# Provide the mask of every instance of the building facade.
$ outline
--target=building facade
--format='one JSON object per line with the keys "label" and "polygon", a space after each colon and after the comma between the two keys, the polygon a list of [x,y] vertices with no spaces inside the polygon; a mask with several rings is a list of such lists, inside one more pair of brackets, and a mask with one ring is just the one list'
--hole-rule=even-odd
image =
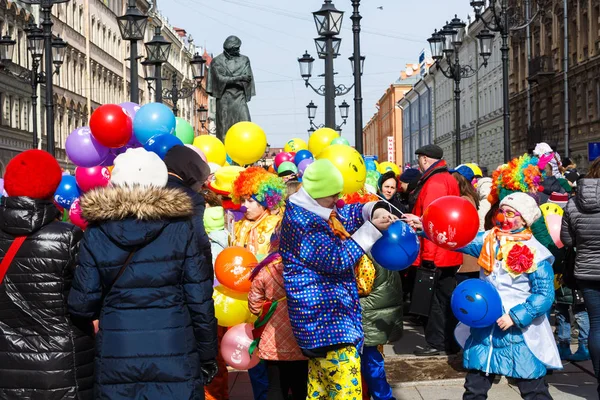
{"label": "building facade", "polygon": [[432,87],[425,76],[416,82],[411,90],[407,92],[403,98],[399,101],[398,105],[403,114],[402,141],[402,165],[410,164],[412,166],[417,165],[415,152],[419,147],[432,143],[433,132],[432,95]]}
{"label": "building facade", "polygon": [[[511,140],[513,156],[530,150],[539,142],[544,141],[556,148],[561,155],[565,156],[567,142],[569,157],[584,169],[588,166],[587,146],[589,142],[600,142],[600,56],[600,2],[588,0],[568,0],[565,14],[564,0],[553,0],[547,7],[547,11],[531,25],[530,55],[527,51],[527,34],[523,31],[517,31],[511,36],[510,73]],[[565,33],[565,17],[567,22],[567,30]]]}

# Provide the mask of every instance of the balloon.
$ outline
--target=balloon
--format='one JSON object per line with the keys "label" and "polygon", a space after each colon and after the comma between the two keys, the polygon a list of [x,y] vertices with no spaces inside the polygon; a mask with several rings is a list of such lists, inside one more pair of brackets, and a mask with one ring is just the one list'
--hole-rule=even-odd
{"label": "balloon", "polygon": [[308,144],[303,140],[298,138],[294,138],[294,139],[289,140],[284,147],[284,152],[298,152],[302,150],[307,150],[308,148]]}
{"label": "balloon", "polygon": [[83,167],[90,167],[101,164],[109,155],[111,149],[99,143],[92,135],[89,127],[81,127],[72,131],[70,135],[66,138],[65,149],[68,157],[75,165]]}
{"label": "balloon", "polygon": [[459,284],[454,290],[451,299],[451,307],[454,314],[458,320],[469,327],[478,328],[483,328],[495,324],[498,319],[502,316],[502,301],[496,288],[489,282],[479,279],[468,279]]}
{"label": "balloon", "polygon": [[331,142],[332,146],[334,144],[341,144],[345,145],[350,146],[350,145],[349,141],[345,138],[341,137],[340,137],[333,139]]}
{"label": "balloon", "polygon": [[189,122],[182,118],[176,116],[175,136],[179,138],[184,144],[192,144],[194,140],[194,130],[192,126]]}
{"label": "balloon", "polygon": [[363,158],[354,148],[345,145],[337,144],[326,147],[317,158],[322,159],[329,159],[338,169],[342,174],[344,178],[344,186],[342,194],[349,194],[354,193],[363,188],[366,178],[366,170]]}
{"label": "balloon", "polygon": [[249,277],[253,269],[258,263],[256,257],[248,250],[242,247],[234,246],[226,248],[220,252],[215,261],[215,274],[217,278],[223,285],[232,290],[245,293],[249,292],[251,285]]}
{"label": "balloon", "polygon": [[227,153],[226,155],[226,162],[228,165],[232,165],[233,164],[233,160],[231,158]]}
{"label": "balloon", "polygon": [[401,221],[397,221],[390,225],[387,231],[384,231],[382,237],[376,241],[371,250],[372,259],[386,269],[394,271],[399,271],[410,267],[415,261],[419,253],[420,245],[420,241],[414,230],[407,224]]}
{"label": "balloon", "polygon": [[299,165],[301,161],[309,159],[314,159],[314,158],[311,152],[307,150],[301,150],[296,153],[296,154],[293,161],[296,166],[298,166]]}
{"label": "balloon", "polygon": [[97,108],[92,114],[90,118],[90,127],[92,134],[97,141],[106,147],[115,148],[121,147],[128,143],[131,138],[133,130],[131,119],[121,106],[114,104],[106,104]]}
{"label": "balloon", "polygon": [[221,341],[221,354],[228,365],[239,370],[246,370],[255,367],[260,361],[256,351],[252,356],[249,353],[249,349],[253,341],[253,326],[247,323],[243,323],[233,327],[226,332]]}
{"label": "balloon", "polygon": [[119,104],[123,109],[124,111],[131,119],[133,123],[133,121],[137,112],[141,108],[139,104],[132,102],[126,102]]}
{"label": "balloon", "polygon": [[133,121],[133,132],[139,143],[146,144],[151,137],[161,134],[173,134],[176,127],[176,119],[172,111],[165,105],[161,103],[150,103],[141,107],[137,112]]}
{"label": "balloon", "polygon": [[288,152],[279,152],[275,157],[273,162],[275,169],[278,169],[280,165],[284,162],[293,162],[294,160],[294,156],[293,156]]}
{"label": "balloon", "polygon": [[553,240],[556,246],[560,249],[564,247],[564,245],[560,239],[560,235],[562,223],[562,216],[557,214],[550,214],[545,216],[545,220],[549,233]]}
{"label": "balloon", "polygon": [[214,136],[210,135],[199,135],[194,140],[193,145],[199,149],[205,154],[207,161],[223,166],[226,161],[226,154],[225,147],[221,141]]}
{"label": "balloon", "polygon": [[562,207],[561,207],[557,204],[548,202],[541,205],[538,207],[541,209],[543,217],[547,217],[549,215],[554,214],[558,215],[562,217],[564,213],[564,211]]}
{"label": "balloon", "polygon": [[339,137],[339,134],[334,130],[330,128],[319,128],[310,136],[308,144],[308,149],[315,157],[319,157],[321,151],[330,145],[332,140]]}
{"label": "balloon", "polygon": [[95,188],[100,187],[107,187],[110,181],[111,174],[107,167],[103,166],[96,166],[88,168],[81,167],[77,167],[75,171],[75,176],[77,184],[81,191],[86,192]]}
{"label": "balloon", "polygon": [[247,293],[241,293],[231,290],[224,286],[221,285],[214,288],[213,295],[215,314],[219,326],[229,327],[237,325],[244,322],[248,318],[250,313],[248,309],[247,298]]}
{"label": "balloon", "polygon": [[314,162],[314,159],[304,159],[306,160],[302,160],[298,165],[298,167],[299,173],[303,174],[308,166]]}
{"label": "balloon", "polygon": [[86,229],[88,224],[86,220],[83,218],[80,203],[80,199],[78,198],[72,202],[69,212],[69,218],[72,224],[73,224],[84,230]]}
{"label": "balloon", "polygon": [[397,176],[401,174],[399,167],[395,164],[391,162],[387,161],[386,161],[379,164],[378,171],[382,174],[383,174],[389,171],[393,171]]}
{"label": "balloon", "polygon": [[191,144],[185,144],[185,147],[189,148],[196,152],[202,159],[205,162],[207,162],[206,156],[205,155],[200,149],[196,147]]}
{"label": "balloon", "polygon": [[225,148],[227,153],[235,163],[241,166],[252,164],[261,159],[265,153],[267,145],[267,141],[265,133],[261,127],[252,122],[247,121],[243,121],[235,124],[229,129],[225,137]]}
{"label": "balloon", "polygon": [[64,175],[54,195],[54,200],[57,204],[63,208],[68,209],[74,201],[76,199],[81,195],[80,191],[76,183],[76,177],[68,175]]}
{"label": "balloon", "polygon": [[427,238],[439,246],[448,250],[455,250],[465,246],[471,242],[477,234],[479,227],[479,217],[475,206],[466,199],[458,196],[443,196],[433,201],[426,209],[423,215],[423,225]]}
{"label": "balloon", "polygon": [[473,171],[473,172],[475,176],[483,176],[483,174],[480,168],[477,164],[473,163],[468,163],[464,165],[468,167]]}
{"label": "balloon", "polygon": [[377,167],[375,163],[375,157],[373,156],[365,156],[364,158],[367,171],[377,171]]}
{"label": "balloon", "polygon": [[162,160],[166,156],[167,152],[173,147],[178,145],[183,146],[182,141],[177,137],[173,135],[164,134],[160,134],[155,136],[148,140],[144,146],[144,149],[156,153]]}
{"label": "balloon", "polygon": [[294,163],[292,162],[287,161],[280,164],[277,171],[279,175],[280,174],[281,174],[288,171],[292,171],[294,173],[298,173],[298,169]]}

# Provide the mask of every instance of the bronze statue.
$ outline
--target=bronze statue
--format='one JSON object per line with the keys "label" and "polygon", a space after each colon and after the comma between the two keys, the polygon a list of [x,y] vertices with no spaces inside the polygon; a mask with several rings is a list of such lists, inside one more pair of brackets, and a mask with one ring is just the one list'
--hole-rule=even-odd
{"label": "bronze statue", "polygon": [[207,85],[207,93],[216,98],[216,136],[222,140],[231,126],[240,121],[251,121],[249,110],[247,104],[255,94],[255,87],[249,58],[240,54],[241,40],[235,36],[230,36],[225,41],[223,47],[223,53],[214,58],[210,66]]}

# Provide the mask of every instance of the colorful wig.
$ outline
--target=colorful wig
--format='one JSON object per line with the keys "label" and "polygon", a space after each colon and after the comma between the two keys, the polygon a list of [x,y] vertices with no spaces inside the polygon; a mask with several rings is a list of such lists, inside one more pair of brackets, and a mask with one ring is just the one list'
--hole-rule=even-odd
{"label": "colorful wig", "polygon": [[241,204],[245,198],[252,198],[264,207],[271,210],[284,206],[286,194],[286,186],[282,179],[266,171],[261,167],[251,167],[240,173],[234,182],[232,188],[231,197],[234,203]]}
{"label": "colorful wig", "polygon": [[377,196],[366,191],[362,192],[357,192],[350,194],[343,195],[343,199],[346,204],[364,204],[375,201],[379,201],[379,198]]}
{"label": "colorful wig", "polygon": [[491,204],[493,204],[501,200],[510,193],[517,192],[524,192],[536,197],[537,192],[544,175],[538,166],[539,158],[525,154],[512,160],[507,164],[498,167],[492,176],[492,190],[488,198]]}

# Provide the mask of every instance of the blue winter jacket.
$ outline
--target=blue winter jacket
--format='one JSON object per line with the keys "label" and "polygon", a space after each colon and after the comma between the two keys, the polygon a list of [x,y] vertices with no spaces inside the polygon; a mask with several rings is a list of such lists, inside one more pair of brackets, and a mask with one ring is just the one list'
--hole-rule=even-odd
{"label": "blue winter jacket", "polygon": [[363,338],[360,304],[354,274],[354,266],[361,257],[382,234],[369,222],[372,205],[364,206],[360,204],[348,205],[337,211],[338,218],[352,237],[343,241],[335,235],[328,223],[329,216],[332,210],[321,207],[302,189],[290,198],[283,218],[280,251],[284,266],[284,282],[287,295],[289,314],[293,332],[300,347],[309,350],[344,344],[360,345]]}
{"label": "blue winter jacket", "polygon": [[[548,257],[537,263],[537,270],[531,274],[526,274],[531,286],[531,293],[525,302],[517,305],[511,309],[503,311],[510,315],[516,325],[503,332],[497,324],[484,328],[470,328],[471,335],[465,345],[463,356],[463,368],[477,370],[516,378],[529,379],[535,379],[546,375],[546,366],[532,352],[527,345],[523,336],[522,330],[532,324],[534,319],[548,313],[554,301],[554,276],[552,268],[553,258],[548,251]],[[480,232],[474,241],[459,251],[478,258],[482,249],[485,232]]]}
{"label": "blue winter jacket", "polygon": [[[212,269],[200,253],[191,222],[192,206],[191,199],[180,190],[161,188],[144,189],[110,188],[91,192],[82,197],[81,204],[84,216],[90,223],[80,247],[80,257],[69,298],[69,310],[74,315],[90,319],[99,319],[100,329],[96,339],[96,358],[95,397],[99,399],[204,399],[203,378],[200,370],[202,362],[214,359],[217,353],[216,326],[212,296]],[[131,251],[135,251],[128,266],[111,288],[117,275]]]}

